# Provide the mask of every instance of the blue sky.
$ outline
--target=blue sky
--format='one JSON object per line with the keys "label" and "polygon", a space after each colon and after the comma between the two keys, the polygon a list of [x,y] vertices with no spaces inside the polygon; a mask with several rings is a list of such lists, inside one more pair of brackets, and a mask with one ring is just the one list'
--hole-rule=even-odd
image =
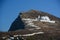
{"label": "blue sky", "polygon": [[9,28],[12,22],[13,22],[20,12],[25,11],[27,11],[31,9],[45,11],[43,12],[47,12],[60,18],[60,0],[0,0],[0,19],[1,17],[0,22],[0,31],[8,31]]}

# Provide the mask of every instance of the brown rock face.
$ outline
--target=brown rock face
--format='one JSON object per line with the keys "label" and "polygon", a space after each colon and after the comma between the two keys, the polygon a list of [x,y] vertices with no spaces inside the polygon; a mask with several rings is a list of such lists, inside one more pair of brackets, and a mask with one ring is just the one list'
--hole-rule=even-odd
{"label": "brown rock face", "polygon": [[[26,12],[21,12],[11,25],[11,26],[8,32],[0,32],[0,36],[1,34],[0,39],[2,39],[2,37],[8,37],[6,38],[10,37],[10,35],[14,36],[15,35],[19,35],[17,36],[21,35],[21,37],[25,40],[60,40],[60,18],[54,16],[48,13],[40,11],[34,10],[30,10]],[[44,22],[38,21],[40,20],[36,21],[28,20],[23,20],[23,18],[27,19],[27,18],[31,19],[35,19],[38,18],[39,14],[42,18],[42,16],[48,16],[50,20],[54,20],[56,22],[54,23]],[[39,32],[44,32],[42,34]],[[28,34],[29,34],[29,35],[28,36]],[[34,34],[34,35],[33,36],[33,34]],[[26,37],[26,35],[27,35],[27,36]],[[32,36],[31,37],[31,35],[32,35]]]}

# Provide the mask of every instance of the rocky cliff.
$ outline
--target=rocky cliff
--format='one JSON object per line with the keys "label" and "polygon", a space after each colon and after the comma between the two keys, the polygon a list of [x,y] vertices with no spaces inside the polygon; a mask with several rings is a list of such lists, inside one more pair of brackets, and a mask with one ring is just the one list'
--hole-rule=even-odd
{"label": "rocky cliff", "polygon": [[[1,32],[0,34],[1,36],[0,37],[10,37],[11,34],[14,38],[15,35],[15,37],[19,36],[23,38],[23,40],[60,40],[60,18],[57,17],[50,14],[46,12],[39,11],[35,10],[30,10],[26,12],[21,12],[11,25],[11,26],[8,32]],[[51,21],[53,21],[51,20],[55,21],[55,23],[45,22],[43,22],[35,19],[38,19],[38,16],[42,17],[43,16],[48,16]]]}

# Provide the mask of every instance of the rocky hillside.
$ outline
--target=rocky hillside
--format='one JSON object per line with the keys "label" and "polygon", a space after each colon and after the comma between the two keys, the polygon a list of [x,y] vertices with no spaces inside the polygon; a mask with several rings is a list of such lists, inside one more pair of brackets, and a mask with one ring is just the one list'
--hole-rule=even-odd
{"label": "rocky hillside", "polygon": [[[0,38],[2,40],[5,37],[5,39],[9,38],[13,36],[13,39],[15,39],[18,38],[17,40],[21,37],[22,40],[60,40],[60,18],[56,17],[48,13],[45,12],[42,12],[42,11],[37,11],[37,10],[30,10],[26,12],[22,12],[18,15],[18,17],[14,20],[14,22],[11,24],[11,26],[8,32],[0,32],[0,34],[1,35]],[[47,16],[50,20],[48,20],[46,23],[45,21],[40,21],[41,19],[38,16],[39,16],[41,17],[44,16],[44,17]],[[54,21],[54,23],[50,22],[50,21]],[[19,38],[18,38],[19,35]],[[38,19],[39,18],[39,19]],[[49,22],[48,22],[49,21]]]}
{"label": "rocky hillside", "polygon": [[22,14],[22,18],[29,18],[27,17],[31,18],[35,18],[39,16],[37,15],[43,16],[47,16],[52,20],[60,20],[60,18],[56,17],[55,16],[50,14],[46,12],[39,11],[35,10],[30,10],[26,12],[25,12],[20,13]]}

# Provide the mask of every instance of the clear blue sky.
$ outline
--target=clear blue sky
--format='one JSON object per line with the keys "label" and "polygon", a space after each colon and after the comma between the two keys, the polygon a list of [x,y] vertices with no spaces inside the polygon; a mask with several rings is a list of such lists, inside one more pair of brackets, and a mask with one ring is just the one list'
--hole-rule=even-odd
{"label": "clear blue sky", "polygon": [[11,24],[15,19],[21,11],[26,11],[31,9],[40,10],[46,12],[47,12],[60,18],[60,0],[0,0],[0,31],[8,31],[9,28]]}

